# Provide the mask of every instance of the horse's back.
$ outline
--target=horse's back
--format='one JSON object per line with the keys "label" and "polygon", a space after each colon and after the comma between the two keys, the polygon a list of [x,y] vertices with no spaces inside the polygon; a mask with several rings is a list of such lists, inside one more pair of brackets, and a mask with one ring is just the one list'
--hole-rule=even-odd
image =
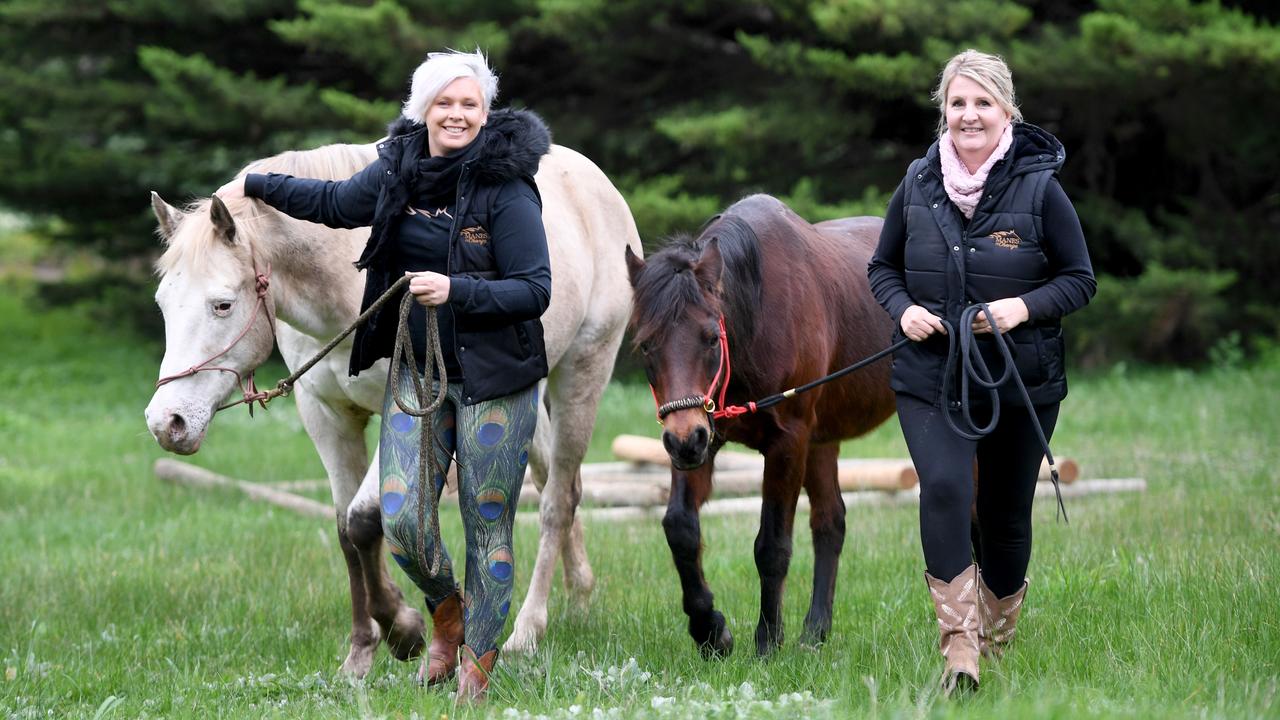
{"label": "horse's back", "polygon": [[829,220],[814,224],[814,228],[821,234],[837,238],[860,250],[860,254],[865,254],[868,261],[876,246],[883,223],[883,218],[872,216],[856,216]]}
{"label": "horse's back", "polygon": [[[737,217],[749,223],[761,248],[767,281],[764,287],[768,316],[777,321],[766,324],[767,346],[797,348],[793,368],[799,375],[786,380],[792,384],[806,382],[854,363],[889,345],[893,323],[872,296],[867,278],[867,265],[875,249],[883,220],[876,217],[848,217],[811,224],[780,201],[767,195],[752,195],[727,208],[724,215]],[[892,411],[892,395],[888,388],[889,361],[885,360],[817,391],[817,413],[826,420],[813,430],[819,443],[859,436],[880,424]]]}
{"label": "horse's back", "polygon": [[604,173],[591,161],[579,153],[555,144],[543,159],[535,179],[543,204],[543,219],[552,259],[552,301],[543,319],[548,354],[553,365],[580,338],[613,338],[621,331],[629,311],[631,294],[623,258],[627,245],[638,254],[642,252],[639,235],[626,202]]}

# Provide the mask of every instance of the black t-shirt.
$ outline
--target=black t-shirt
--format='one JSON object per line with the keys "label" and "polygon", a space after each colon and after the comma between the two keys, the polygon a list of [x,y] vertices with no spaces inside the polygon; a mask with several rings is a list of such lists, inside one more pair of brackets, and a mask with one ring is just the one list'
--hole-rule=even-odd
{"label": "black t-shirt", "polygon": [[[398,228],[398,253],[402,271],[430,271],[447,275],[448,245],[450,232],[454,217],[453,206],[438,207],[426,203],[425,198],[411,204]],[[449,382],[460,381],[463,377],[456,353],[454,313],[448,304],[439,306],[438,319],[442,350]],[[410,314],[410,334],[419,371],[423,367],[426,356],[426,307],[415,302]]]}

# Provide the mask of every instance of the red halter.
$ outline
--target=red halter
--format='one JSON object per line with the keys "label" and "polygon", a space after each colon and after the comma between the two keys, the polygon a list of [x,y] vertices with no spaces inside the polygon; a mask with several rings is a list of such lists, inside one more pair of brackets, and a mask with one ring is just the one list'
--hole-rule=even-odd
{"label": "red halter", "polygon": [[[651,392],[654,396],[658,421],[660,425],[667,414],[681,410],[700,407],[715,419],[733,417],[756,410],[756,403],[750,403],[746,406],[725,406],[725,397],[731,376],[730,355],[724,316],[720,314],[718,321],[720,359],[716,373],[704,394],[691,396],[660,404],[651,384]],[[712,398],[718,385],[719,389],[718,397]]]}
{"label": "red halter", "polygon": [[253,313],[245,327],[225,348],[209,358],[178,373],[160,378],[156,383],[157,388],[181,378],[190,376],[202,371],[213,371],[228,372],[235,375],[243,395],[242,399],[220,406],[218,411],[243,403],[248,404],[252,416],[253,403],[257,402],[265,408],[265,402],[269,393],[258,390],[254,382],[254,371],[250,370],[246,378],[233,368],[209,365],[215,360],[230,351],[248,332],[254,325],[260,311],[264,311],[268,316],[272,333],[273,343],[275,338],[275,320],[274,313],[268,301],[271,268],[268,262],[265,272],[259,272],[253,245],[250,239],[249,248],[253,268],[257,298]]}

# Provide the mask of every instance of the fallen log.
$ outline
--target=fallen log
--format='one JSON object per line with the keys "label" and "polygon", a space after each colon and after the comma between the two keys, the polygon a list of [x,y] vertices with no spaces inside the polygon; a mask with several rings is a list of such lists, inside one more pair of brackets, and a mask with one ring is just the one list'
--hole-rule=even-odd
{"label": "fallen log", "polygon": [[[1075,482],[1079,478],[1080,472],[1079,465],[1075,460],[1067,458],[1055,458],[1059,473],[1059,482],[1065,484],[1070,484]],[[1038,475],[1038,481],[1047,483],[1051,481],[1051,475],[1046,457],[1042,458],[1042,462]]]}
{"label": "fallen log", "polygon": [[[622,434],[615,437],[611,445],[613,454],[620,459],[666,467],[670,467],[670,460],[661,440],[642,436]],[[764,462],[759,454],[722,450],[716,455],[716,470],[758,465]]]}
{"label": "fallen log", "polygon": [[[842,492],[866,489],[895,490],[912,487],[918,483],[918,475],[909,459],[840,459],[840,485]],[[660,440],[639,436],[622,434],[616,437],[611,445],[615,457],[637,463],[654,465],[666,468],[670,467],[669,457]],[[720,477],[725,471],[763,467],[763,457],[754,454],[722,450],[716,457],[716,483],[720,485]],[[1069,458],[1057,458],[1060,482],[1069,484],[1077,480],[1080,474],[1079,462]],[[1037,480],[1044,482],[1051,481],[1047,461],[1043,459]]]}
{"label": "fallen log", "polygon": [[229,488],[239,490],[248,497],[282,507],[304,515],[332,519],[336,516],[333,506],[260,484],[230,478],[191,464],[166,458],[159,458],[154,465],[154,473],[162,480],[178,485],[197,488]]}
{"label": "fallen log", "polygon": [[[839,461],[838,478],[841,491],[851,491],[871,489],[891,491],[909,488],[918,483],[918,475],[909,460],[891,459],[843,459]],[[716,456],[714,482],[716,487],[730,493],[757,492],[762,482],[764,461],[761,455],[723,450]],[[669,458],[660,440],[626,434],[615,437],[611,449],[618,458],[665,468],[670,468]]]}
{"label": "fallen log", "polygon": [[[1141,492],[1146,491],[1146,481],[1140,478],[1100,479],[1083,480],[1062,488],[1063,497],[1078,497],[1090,495]],[[661,519],[666,510],[656,507],[612,507],[580,510],[578,514],[586,521],[614,522],[637,520]],[[841,496],[846,506],[859,505],[902,505],[919,503],[919,487],[895,492],[873,491],[844,492]],[[759,514],[761,506],[761,497],[755,496],[709,500],[700,511],[701,515]],[[1036,497],[1048,497],[1053,495],[1052,486],[1037,486]],[[803,495],[798,499],[797,510],[808,511],[807,498]],[[536,518],[530,514],[516,515],[519,521],[530,522]]]}
{"label": "fallen log", "polygon": [[[584,478],[581,497],[581,504],[610,507],[627,506],[666,506],[669,493],[669,480],[664,477],[660,482],[633,478],[623,481],[589,482]],[[540,494],[530,479],[526,478],[519,500],[520,506],[538,507],[540,502]],[[456,495],[451,501],[456,504]],[[447,498],[441,502],[451,502]]]}

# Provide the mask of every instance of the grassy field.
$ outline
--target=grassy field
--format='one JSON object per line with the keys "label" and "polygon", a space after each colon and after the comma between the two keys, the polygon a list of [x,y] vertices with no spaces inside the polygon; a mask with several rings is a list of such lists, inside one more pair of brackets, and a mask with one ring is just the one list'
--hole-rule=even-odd
{"label": "grassy field", "polygon": [[[1070,526],[1054,522],[1052,503],[1040,503],[1028,604],[1017,646],[1000,664],[984,664],[981,694],[950,702],[933,692],[941,660],[922,573],[915,508],[850,508],[832,641],[816,652],[795,644],[807,604],[812,558],[808,532],[798,532],[786,609],[789,641],[773,659],[760,662],[751,650],[759,597],[751,551],[756,518],[706,518],[705,572],[739,642],[736,654],[722,662],[703,662],[685,634],[677,581],[658,522],[587,526],[587,540],[599,584],[589,613],[579,616],[557,593],[544,646],[533,657],[503,658],[488,708],[455,710],[448,692],[419,690],[410,680],[416,667],[380,656],[367,680],[354,683],[334,673],[345,652],[348,615],[345,574],[332,526],[225,493],[192,491],[161,484],[151,475],[151,462],[162,455],[141,420],[160,358],[160,348],[125,340],[71,312],[29,314],[21,286],[6,285],[0,295],[4,351],[0,364],[0,593],[0,715],[8,717],[390,717],[912,717],[1280,717],[1280,473],[1280,355],[1247,366],[1206,371],[1128,371],[1075,380],[1054,445],[1056,453],[1079,459],[1088,477],[1146,477],[1151,489],[1143,494],[1069,500]],[[287,399],[251,421],[242,411],[220,415],[195,462],[224,473],[267,482],[322,477],[321,467]],[[608,441],[618,432],[654,433],[651,402],[644,387],[611,387],[589,460],[607,460]],[[905,456],[895,420],[871,437],[844,447],[847,455]],[[517,601],[522,598],[536,540],[536,525],[519,523]],[[459,539],[459,521],[446,512],[444,537]]]}

